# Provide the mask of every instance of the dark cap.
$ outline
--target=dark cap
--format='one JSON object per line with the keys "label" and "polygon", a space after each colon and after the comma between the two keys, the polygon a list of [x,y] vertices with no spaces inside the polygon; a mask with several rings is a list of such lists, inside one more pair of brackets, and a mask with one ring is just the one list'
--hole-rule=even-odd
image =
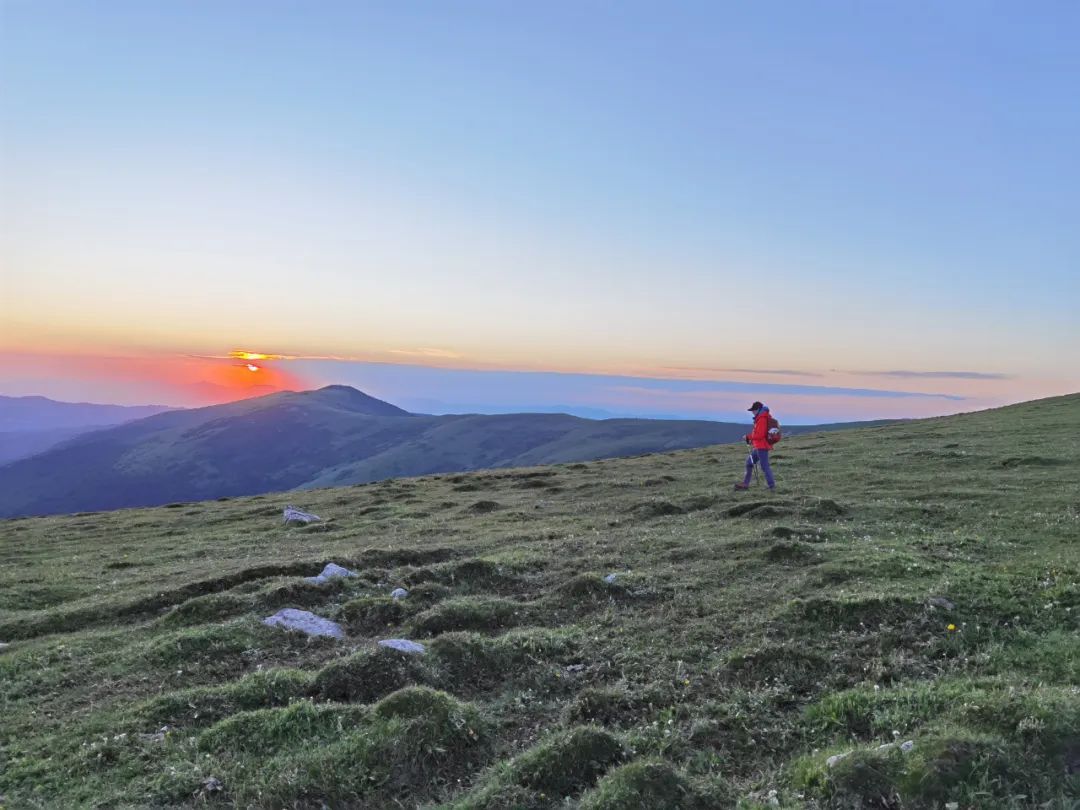
{"label": "dark cap", "polygon": [[756,401],[746,410],[753,412],[761,409],[765,406],[760,401]]}

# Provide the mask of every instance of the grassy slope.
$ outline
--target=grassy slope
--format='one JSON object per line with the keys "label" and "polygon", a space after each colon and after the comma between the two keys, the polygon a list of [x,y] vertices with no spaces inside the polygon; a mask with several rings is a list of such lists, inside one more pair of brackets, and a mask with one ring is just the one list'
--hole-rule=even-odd
{"label": "grassy slope", "polygon": [[[1079,801],[1080,699],[1080,550],[1080,397],[1075,396],[977,414],[793,439],[775,454],[782,494],[730,492],[744,452],[733,446],[548,468],[443,476],[305,493],[302,505],[329,518],[325,526],[284,530],[278,521],[285,496],[0,524],[0,639],[13,645],[0,653],[0,792],[11,807],[150,806],[222,802],[248,806],[414,807],[424,803],[470,808],[750,807],[773,788],[788,807],[1067,807]],[[257,619],[283,606],[305,607],[348,623],[348,642],[308,641],[260,626]],[[402,635],[430,642],[423,660],[373,652],[372,639]],[[362,579],[319,588],[299,580],[332,560],[359,568]],[[384,595],[399,583],[414,588],[408,601],[394,605]],[[876,750],[897,733],[914,751]],[[828,755],[853,752],[829,769]]]}

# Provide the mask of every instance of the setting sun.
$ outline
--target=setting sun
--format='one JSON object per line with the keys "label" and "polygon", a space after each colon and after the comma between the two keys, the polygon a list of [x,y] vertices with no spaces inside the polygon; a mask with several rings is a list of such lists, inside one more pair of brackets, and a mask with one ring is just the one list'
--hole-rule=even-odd
{"label": "setting sun", "polygon": [[260,367],[249,362],[246,366],[247,370],[251,372],[256,372],[260,370]]}

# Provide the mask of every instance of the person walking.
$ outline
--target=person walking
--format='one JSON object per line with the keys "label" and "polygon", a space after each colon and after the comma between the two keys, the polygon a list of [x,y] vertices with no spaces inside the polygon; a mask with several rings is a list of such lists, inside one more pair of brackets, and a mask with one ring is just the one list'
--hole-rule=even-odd
{"label": "person walking", "polygon": [[747,490],[750,486],[755,464],[760,464],[760,468],[764,474],[767,486],[770,491],[775,491],[775,482],[769,462],[769,455],[772,445],[769,440],[769,427],[770,415],[769,408],[759,401],[755,401],[748,410],[754,414],[753,430],[743,438],[752,448],[747,458],[745,476],[743,481],[734,485],[735,490]]}

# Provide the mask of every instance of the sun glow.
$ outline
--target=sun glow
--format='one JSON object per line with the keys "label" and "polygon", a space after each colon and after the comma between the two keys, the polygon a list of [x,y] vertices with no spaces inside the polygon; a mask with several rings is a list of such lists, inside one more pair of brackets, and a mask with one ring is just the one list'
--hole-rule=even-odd
{"label": "sun glow", "polygon": [[260,370],[260,366],[251,363],[247,363],[246,367],[249,372],[257,372]]}

